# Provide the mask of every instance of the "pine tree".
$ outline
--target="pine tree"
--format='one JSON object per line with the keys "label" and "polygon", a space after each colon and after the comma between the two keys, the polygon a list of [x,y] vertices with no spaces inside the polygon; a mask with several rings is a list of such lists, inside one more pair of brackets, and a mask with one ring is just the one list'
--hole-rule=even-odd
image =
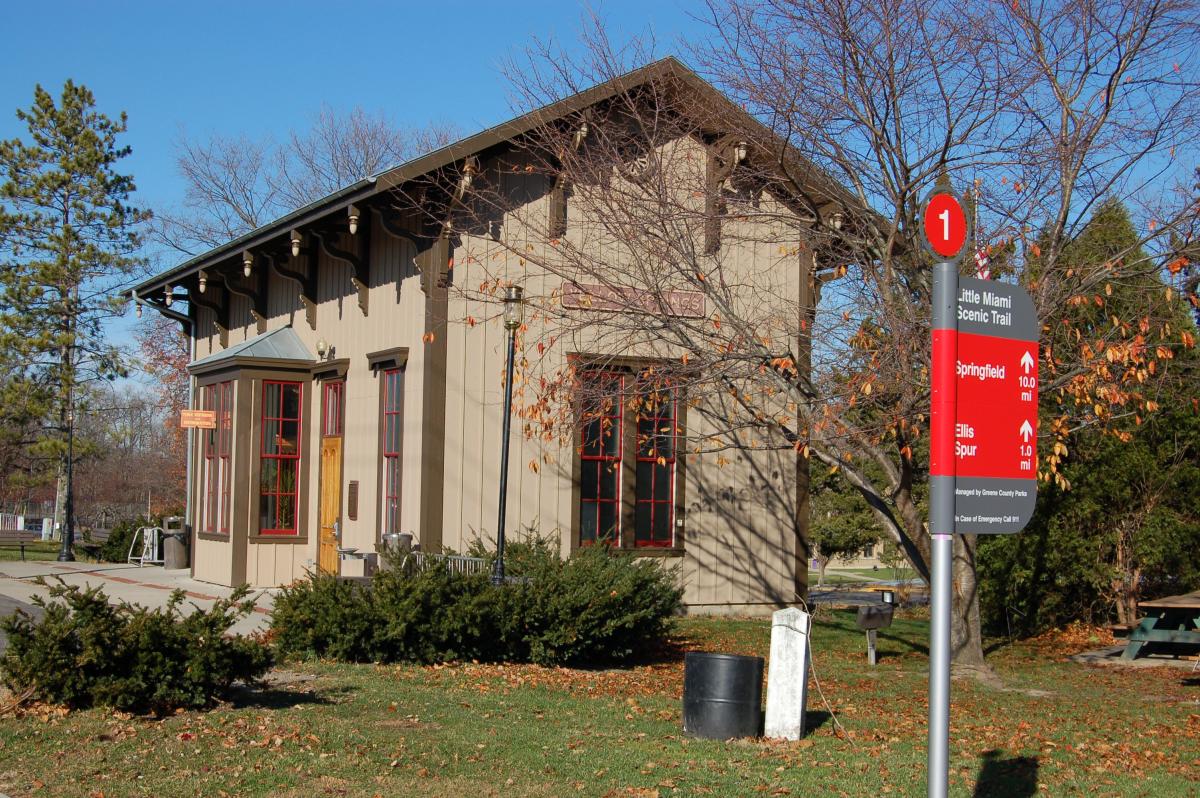
{"label": "pine tree", "polygon": [[58,100],[38,85],[32,106],[16,115],[28,128],[29,140],[14,139],[0,142],[0,338],[8,357],[21,365],[14,379],[43,388],[44,423],[32,451],[57,463],[62,509],[63,548],[59,559],[71,559],[74,518],[73,474],[76,424],[89,384],[123,374],[122,353],[105,339],[104,322],[124,311],[118,289],[141,267],[139,227],[150,215],[127,204],[135,185],[132,177],[116,172],[117,163],[131,152],[117,140],[127,130],[124,112],[115,120],[95,110],[95,97],[86,87],[67,81]]}

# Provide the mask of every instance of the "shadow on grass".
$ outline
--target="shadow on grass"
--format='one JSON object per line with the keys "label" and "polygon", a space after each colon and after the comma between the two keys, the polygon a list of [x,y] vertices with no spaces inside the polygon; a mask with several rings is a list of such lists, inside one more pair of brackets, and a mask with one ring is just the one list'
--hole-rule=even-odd
{"label": "shadow on grass", "polygon": [[344,697],[357,691],[352,687],[336,687],[317,690],[291,689],[269,685],[261,688],[244,685],[233,685],[225,696],[234,709],[252,708],[281,710],[304,705],[327,706],[341,703]]}
{"label": "shadow on grass", "polygon": [[1025,798],[1036,794],[1039,763],[1037,757],[1013,757],[1003,758],[1000,750],[989,750],[982,755],[982,764],[972,798]]}
{"label": "shadow on grass", "polygon": [[805,735],[809,735],[818,730],[831,720],[832,716],[829,712],[821,710],[809,710],[805,712],[805,722],[804,727]]}
{"label": "shadow on grass", "polygon": [[[928,656],[929,652],[928,646],[912,640],[889,633],[885,630],[879,630],[876,637],[880,640],[885,640],[890,642],[899,644],[909,651]],[[896,652],[889,650],[885,652],[877,649],[877,659],[882,660],[885,655],[899,655],[904,653],[904,651]],[[864,639],[864,650],[866,645]]]}

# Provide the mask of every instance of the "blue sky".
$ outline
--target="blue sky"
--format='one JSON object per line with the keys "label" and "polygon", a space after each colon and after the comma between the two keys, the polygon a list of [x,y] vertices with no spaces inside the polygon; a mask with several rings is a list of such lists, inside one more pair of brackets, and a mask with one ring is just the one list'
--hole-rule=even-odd
{"label": "blue sky", "polygon": [[[31,105],[34,85],[39,83],[56,95],[68,77],[93,89],[99,109],[111,116],[126,110],[130,128],[125,140],[134,150],[123,166],[138,182],[137,204],[150,208],[179,201],[183,191],[175,166],[175,144],[183,132],[196,139],[214,134],[284,137],[291,129],[303,129],[323,103],[344,111],[354,107],[383,110],[400,126],[419,126],[431,122],[450,122],[466,135],[511,117],[510,91],[498,67],[535,36],[573,45],[588,7],[573,0],[519,0],[510,3],[443,0],[436,2],[226,2],[81,2],[70,2],[5,4],[0,21],[9,34],[0,53],[0,138],[26,137],[13,111]],[[652,30],[661,55],[679,51],[678,40],[700,36],[704,27],[693,19],[703,6],[684,0],[598,0],[591,6],[606,20],[614,43]]]}

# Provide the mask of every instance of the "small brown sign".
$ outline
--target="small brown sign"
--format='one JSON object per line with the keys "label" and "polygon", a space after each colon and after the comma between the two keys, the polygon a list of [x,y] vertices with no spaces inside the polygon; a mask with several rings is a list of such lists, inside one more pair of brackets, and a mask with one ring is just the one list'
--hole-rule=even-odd
{"label": "small brown sign", "polygon": [[216,429],[216,411],[210,410],[185,409],[181,411],[180,428]]}
{"label": "small brown sign", "polygon": [[706,315],[704,294],[699,292],[668,290],[655,292],[626,287],[618,287],[570,282],[564,282],[562,286],[562,306],[568,309],[608,311],[629,310],[651,314],[691,318],[701,318]]}

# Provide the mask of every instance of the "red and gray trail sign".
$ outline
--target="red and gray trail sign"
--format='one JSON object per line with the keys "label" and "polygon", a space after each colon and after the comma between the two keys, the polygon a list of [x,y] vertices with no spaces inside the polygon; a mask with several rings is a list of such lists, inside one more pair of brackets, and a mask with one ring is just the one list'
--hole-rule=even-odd
{"label": "red and gray trail sign", "polygon": [[957,294],[956,405],[953,442],[942,439],[931,450],[931,474],[955,476],[955,533],[1013,533],[1021,530],[1031,518],[1036,501],[1038,378],[1038,325],[1032,302],[1024,290],[1013,284],[959,277]]}

